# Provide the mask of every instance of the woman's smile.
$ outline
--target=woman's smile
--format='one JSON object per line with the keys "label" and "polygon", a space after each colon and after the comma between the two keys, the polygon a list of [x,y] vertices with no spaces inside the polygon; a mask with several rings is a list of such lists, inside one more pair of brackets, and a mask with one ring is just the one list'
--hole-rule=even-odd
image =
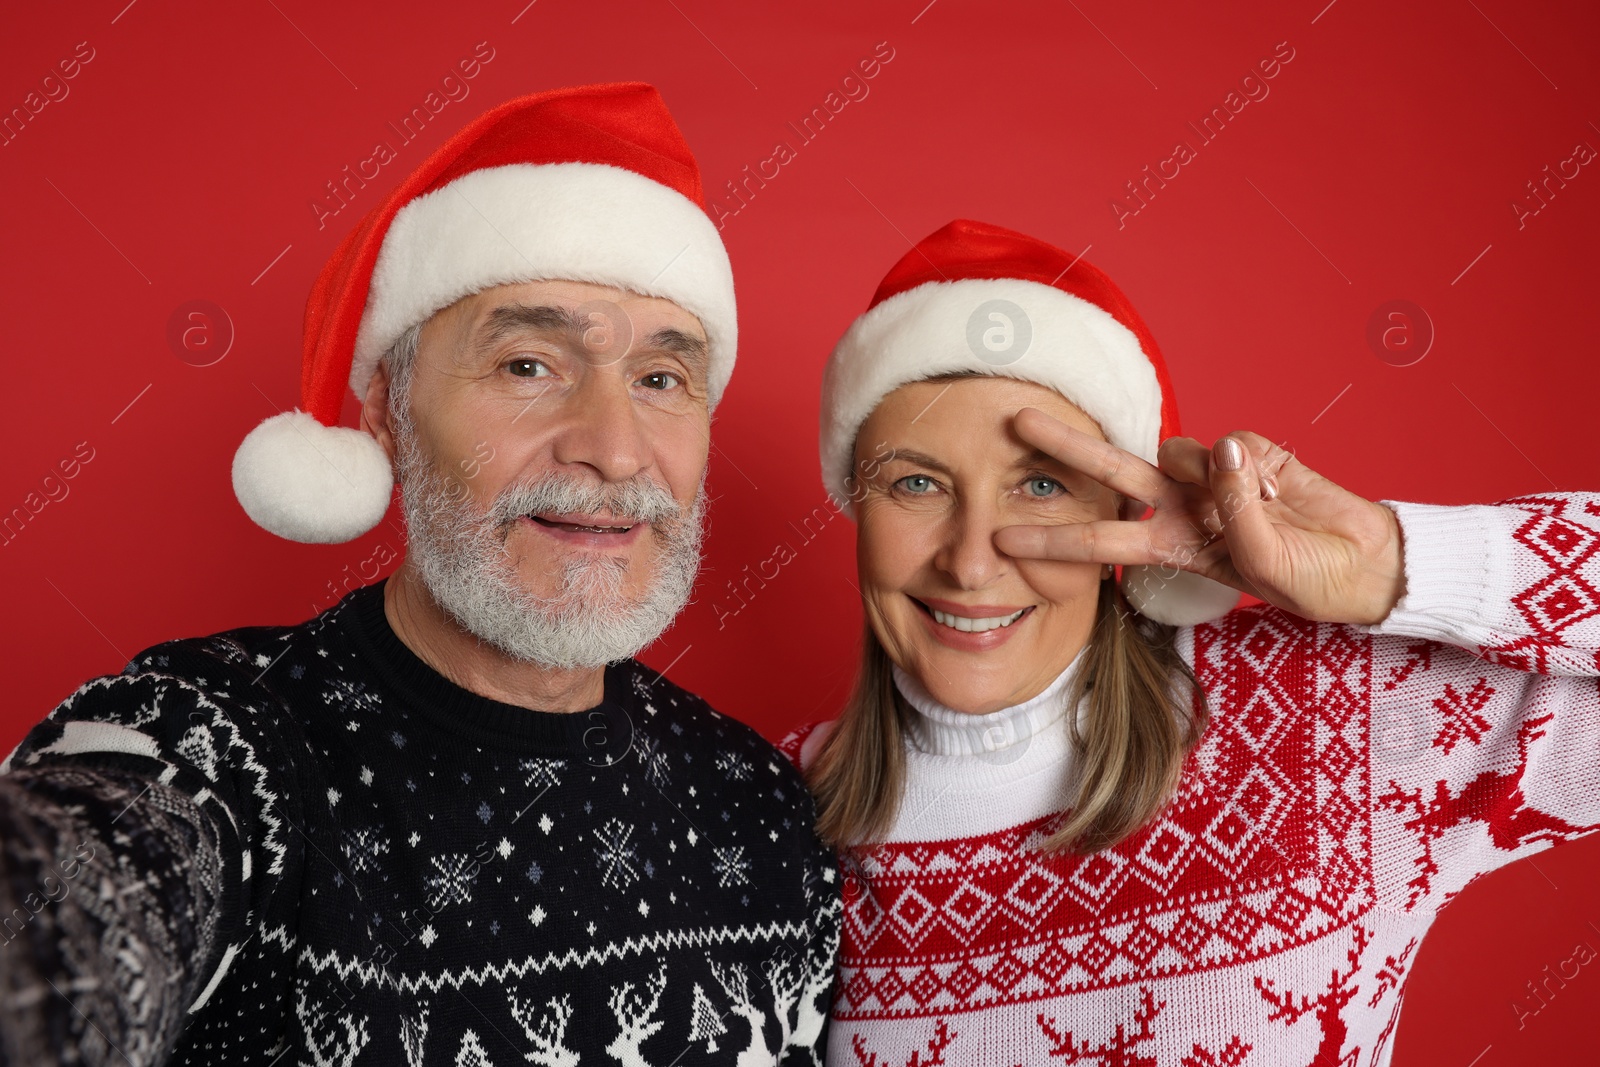
{"label": "woman's smile", "polygon": [[950,648],[966,651],[987,651],[998,647],[1015,635],[1034,610],[1032,605],[1014,608],[992,605],[965,605],[939,598],[907,597],[920,609],[933,637]]}

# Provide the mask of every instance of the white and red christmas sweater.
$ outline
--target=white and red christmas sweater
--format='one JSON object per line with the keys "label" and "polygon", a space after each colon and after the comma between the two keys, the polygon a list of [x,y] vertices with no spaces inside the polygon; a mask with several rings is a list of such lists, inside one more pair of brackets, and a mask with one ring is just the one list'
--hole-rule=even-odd
{"label": "white and red christmas sweater", "polygon": [[[1216,622],[1178,630],[1179,649],[1210,698],[1213,719],[1186,764],[1175,798],[1155,820],[1115,848],[1088,856],[1043,854],[1037,846],[1057,824],[1075,773],[1062,699],[1078,660],[1044,693],[1023,705],[979,717],[941,708],[906,674],[896,679],[912,707],[906,792],[889,839],[846,856],[846,911],[826,1062],[851,1067],[1080,1063],[1106,1067],[1381,1067],[1388,1062],[1408,969],[1437,911],[1479,875],[1600,827],[1600,494],[1550,493],[1479,507],[1390,503],[1402,526],[1407,592],[1378,626],[1313,623],[1267,605],[1236,609]],[[784,744],[792,759],[810,761],[826,725],[795,732]]]}

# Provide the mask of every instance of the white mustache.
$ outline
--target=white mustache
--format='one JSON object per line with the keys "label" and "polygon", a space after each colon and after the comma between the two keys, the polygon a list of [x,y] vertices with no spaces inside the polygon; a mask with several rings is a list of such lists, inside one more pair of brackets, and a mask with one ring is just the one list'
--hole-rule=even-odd
{"label": "white mustache", "polygon": [[625,522],[664,525],[683,521],[686,511],[665,487],[641,475],[619,483],[594,483],[559,474],[548,474],[531,483],[511,486],[501,491],[490,508],[488,518],[500,524],[509,523],[524,515],[547,513],[605,514]]}

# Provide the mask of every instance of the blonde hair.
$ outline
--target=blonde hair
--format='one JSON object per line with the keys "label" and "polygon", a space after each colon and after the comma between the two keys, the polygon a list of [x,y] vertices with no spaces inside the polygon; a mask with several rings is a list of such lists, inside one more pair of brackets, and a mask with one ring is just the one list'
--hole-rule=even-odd
{"label": "blonde hair", "polygon": [[[1101,581],[1094,625],[1066,700],[1069,710],[1087,698],[1086,725],[1081,732],[1075,715],[1065,716],[1072,744],[1083,769],[1063,820],[1043,845],[1047,851],[1097,852],[1115,846],[1153,818],[1174,794],[1185,758],[1204,731],[1210,715],[1205,693],[1174,645],[1176,630],[1133,615],[1114,580]],[[868,624],[865,631],[860,673],[844,710],[805,774],[819,806],[818,833],[834,847],[847,848],[884,840],[894,823],[904,790],[906,727],[912,712],[894,685],[889,657]]]}

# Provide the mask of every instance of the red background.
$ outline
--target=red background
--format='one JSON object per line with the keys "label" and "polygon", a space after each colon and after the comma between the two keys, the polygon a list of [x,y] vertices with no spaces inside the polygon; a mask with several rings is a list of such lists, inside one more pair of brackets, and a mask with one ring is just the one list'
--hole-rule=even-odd
{"label": "red background", "polygon": [[[787,140],[797,155],[725,225],[741,296],[742,358],[714,430],[712,536],[698,603],[645,658],[771,736],[834,711],[850,678],[859,624],[848,522],[838,518],[808,543],[795,527],[824,500],[815,454],[817,383],[828,349],[908,243],[960,215],[1047,237],[1107,269],[1142,310],[1170,361],[1187,432],[1204,440],[1245,427],[1290,444],[1308,465],[1367,497],[1465,504],[1550,489],[1600,489],[1591,413],[1597,388],[1594,239],[1600,215],[1600,176],[1588,165],[1520,226],[1511,201],[1582,142],[1600,149],[1600,9],[1582,0],[1534,4],[1490,0],[1393,6],[1365,1],[997,4],[963,0],[805,3],[786,10],[715,0],[434,4],[96,2],[12,10],[0,47],[0,109],[9,112],[84,40],[95,56],[0,152],[0,288],[8,350],[0,515],[22,504],[82,441],[95,457],[1,549],[5,748],[81,681],[159,640],[251,623],[293,622],[332,602],[332,589],[402,545],[392,522],[352,546],[301,547],[252,527],[230,495],[232,449],[253,424],[297,402],[300,314],[312,277],[337,240],[394,182],[472,115],[511,96],[566,84],[639,78],[659,85],[698,155],[712,197]],[[1516,865],[1480,883],[1445,912],[1417,959],[1393,1062],[1411,1066],[1569,1062],[1600,1049],[1586,1018],[1600,999],[1600,974],[1586,970],[1520,1030],[1511,1004],[1581,940],[1600,949],[1600,842],[1586,842]],[[378,140],[484,40],[495,57],[350,206],[321,230],[309,202]],[[1425,359],[1403,368],[1380,359],[1366,341],[1368,317],[1392,298],[1420,304],[1437,334]],[[221,305],[236,331],[226,358],[202,368],[178,358],[167,340],[168,316],[194,298]],[[1189,129],[1285,40],[1295,55],[1210,145]],[[884,41],[894,56],[811,144],[791,128]],[[1198,155],[1119,228],[1110,200],[1183,138]],[[798,556],[735,616],[726,582],[771,556],[781,540]]]}

